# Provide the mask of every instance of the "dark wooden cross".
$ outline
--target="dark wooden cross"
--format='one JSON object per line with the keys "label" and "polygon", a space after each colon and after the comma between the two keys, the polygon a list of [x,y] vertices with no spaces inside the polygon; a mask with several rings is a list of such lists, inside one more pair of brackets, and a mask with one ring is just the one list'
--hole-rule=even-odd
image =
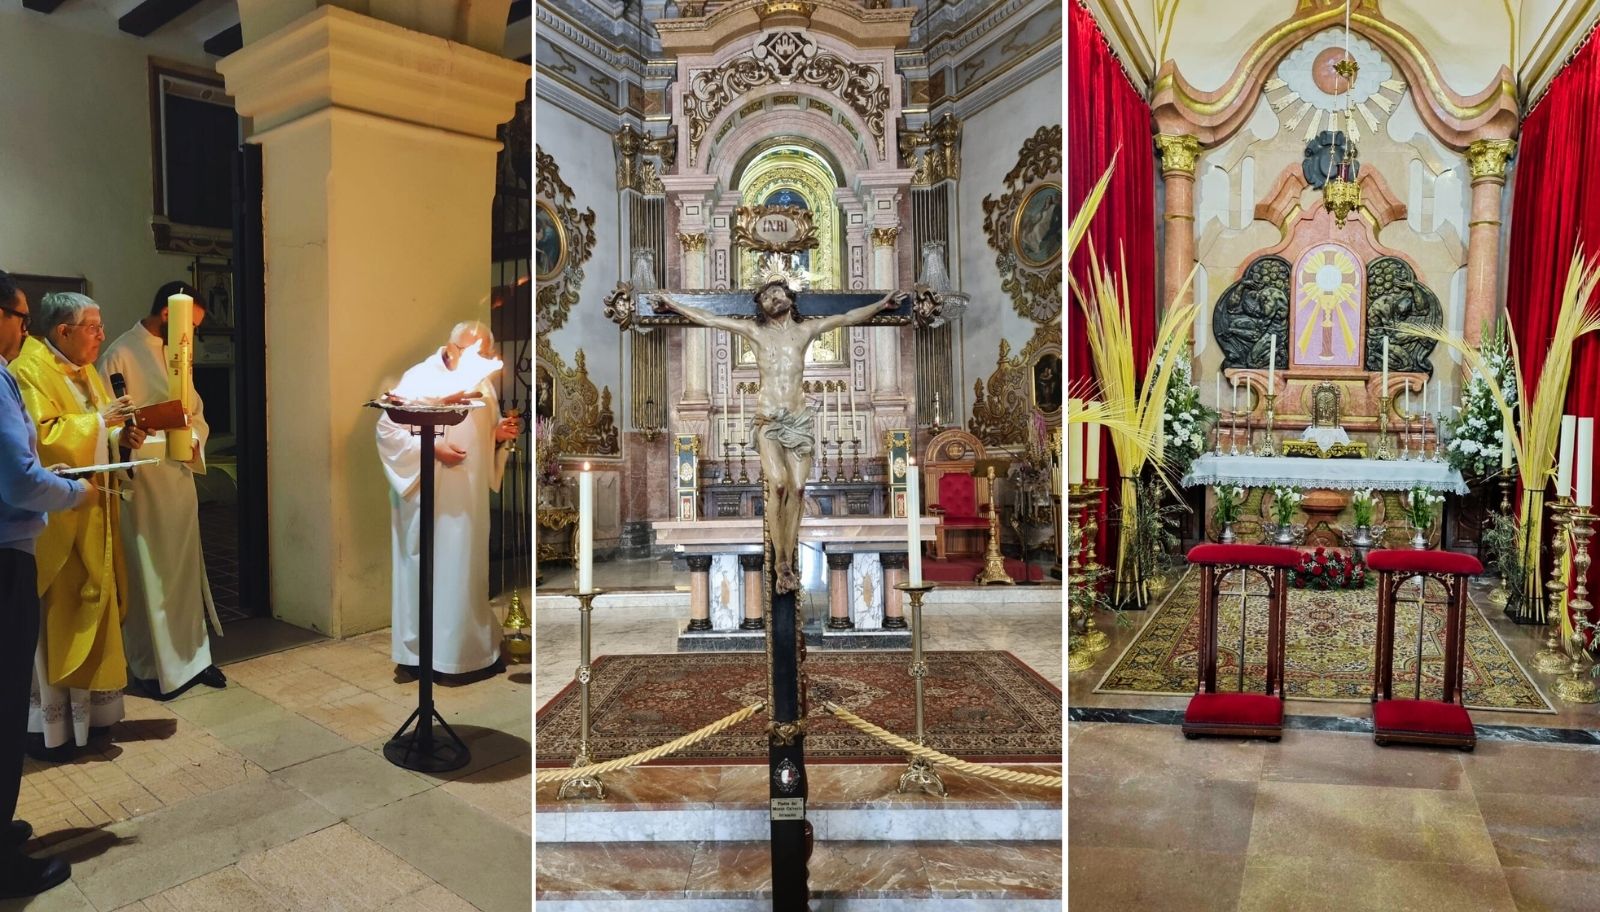
{"label": "dark wooden cross", "polygon": [[[771,868],[774,912],[805,912],[809,909],[808,862],[812,847],[812,829],[804,814],[809,787],[804,763],[805,692],[803,623],[794,592],[776,593],[770,531],[763,526],[766,646],[769,668],[768,728]],[[696,326],[680,313],[656,313],[654,295],[666,294],[674,300],[719,316],[755,318],[756,308],[752,290],[638,292],[623,282],[605,299],[605,315],[624,329],[634,326]],[[942,302],[937,295],[921,286],[861,325],[877,326],[924,325],[938,316]],[[878,301],[884,292],[802,292],[796,295],[796,311],[802,319],[843,313]]]}

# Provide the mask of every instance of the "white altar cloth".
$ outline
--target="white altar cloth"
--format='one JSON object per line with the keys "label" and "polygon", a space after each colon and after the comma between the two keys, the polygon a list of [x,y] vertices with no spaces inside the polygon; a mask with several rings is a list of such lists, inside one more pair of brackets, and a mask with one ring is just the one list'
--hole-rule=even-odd
{"label": "white altar cloth", "polygon": [[1353,490],[1369,488],[1377,490],[1405,491],[1417,487],[1463,495],[1470,491],[1460,472],[1445,462],[1411,460],[1327,459],[1292,457],[1220,456],[1206,454],[1196,459],[1181,484],[1185,486],[1210,486],[1224,484],[1248,487],[1292,486],[1311,489]]}

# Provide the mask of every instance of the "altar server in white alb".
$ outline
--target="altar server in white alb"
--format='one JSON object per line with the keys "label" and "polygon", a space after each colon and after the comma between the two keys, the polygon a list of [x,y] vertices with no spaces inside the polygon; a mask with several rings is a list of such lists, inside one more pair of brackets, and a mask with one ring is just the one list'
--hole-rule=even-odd
{"label": "altar server in white alb", "polygon": [[[501,621],[491,607],[488,590],[489,491],[498,489],[505,465],[504,445],[521,431],[518,417],[501,417],[492,378],[501,364],[493,358],[494,338],[481,322],[457,324],[444,347],[406,372],[391,394],[411,402],[436,402],[462,392],[481,399],[484,406],[471,409],[461,423],[443,428],[435,441],[434,671],[454,675],[488,673],[500,666]],[[392,515],[392,656],[397,664],[413,671],[419,662],[419,598],[421,439],[410,426],[396,424],[385,414],[377,423],[377,444],[390,488]]]}
{"label": "altar server in white alb", "polygon": [[[185,463],[169,458],[165,432],[152,432],[129,459],[158,458],[161,463],[137,467],[132,474],[132,498],[122,506],[120,528],[128,575],[128,609],[123,635],[128,667],[143,689],[158,699],[171,699],[198,683],[224,688],[227,680],[212,661],[206,622],[221,633],[204,567],[194,475],[205,472],[204,448],[209,434],[201,398],[194,392],[186,406],[194,436],[193,459]],[[191,285],[171,281],[157,290],[149,315],[114,340],[100,357],[99,370],[105,378],[120,374],[126,382],[126,393],[136,409],[170,400],[167,374],[168,298],[182,293],[194,298],[192,322],[196,329],[204,319],[203,300]]]}

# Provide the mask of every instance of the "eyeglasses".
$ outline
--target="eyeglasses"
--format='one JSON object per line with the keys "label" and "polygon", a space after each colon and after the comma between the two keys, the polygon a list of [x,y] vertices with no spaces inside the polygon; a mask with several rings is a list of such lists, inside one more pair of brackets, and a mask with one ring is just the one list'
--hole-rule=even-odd
{"label": "eyeglasses", "polygon": [[91,334],[103,336],[105,332],[103,323],[78,323],[62,324],[67,327],[79,327],[84,328]]}
{"label": "eyeglasses", "polygon": [[26,332],[30,324],[31,314],[27,312],[18,311],[11,308],[0,308],[1,311],[16,317],[20,320],[22,330]]}

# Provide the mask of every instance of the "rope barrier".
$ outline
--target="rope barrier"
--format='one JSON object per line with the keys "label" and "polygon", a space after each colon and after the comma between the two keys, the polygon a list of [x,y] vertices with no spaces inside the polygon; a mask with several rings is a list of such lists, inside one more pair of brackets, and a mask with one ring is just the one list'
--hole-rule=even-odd
{"label": "rope barrier", "polygon": [[825,702],[825,708],[850,725],[898,749],[931,762],[940,763],[960,772],[1001,781],[1022,783],[1060,788],[1064,781],[1062,777],[1013,771],[960,760],[893,734],[861,718],[831,702]]}
{"label": "rope barrier", "polygon": [[535,782],[539,784],[562,781],[585,776],[595,776],[638,765],[672,754],[744,721],[766,708],[766,703],[762,701],[743,708],[702,728],[652,749],[609,761],[575,768],[546,770],[535,774]]}

